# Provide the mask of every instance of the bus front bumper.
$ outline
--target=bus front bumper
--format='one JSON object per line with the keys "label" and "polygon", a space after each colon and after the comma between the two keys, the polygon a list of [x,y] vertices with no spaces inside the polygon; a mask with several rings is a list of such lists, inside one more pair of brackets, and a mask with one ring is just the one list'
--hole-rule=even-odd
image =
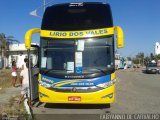
{"label": "bus front bumper", "polygon": [[113,85],[105,89],[99,91],[87,93],[71,93],[57,92],[47,89],[44,87],[39,85],[39,98],[40,102],[49,103],[61,103],[78,104],[109,104],[114,102],[115,100],[115,85]]}

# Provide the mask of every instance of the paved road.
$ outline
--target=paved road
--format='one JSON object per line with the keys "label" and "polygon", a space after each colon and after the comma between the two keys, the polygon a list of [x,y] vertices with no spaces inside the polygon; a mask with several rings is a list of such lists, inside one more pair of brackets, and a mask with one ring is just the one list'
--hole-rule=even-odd
{"label": "paved road", "polygon": [[[57,120],[62,120],[62,119],[66,120],[70,120],[71,118],[74,120],[100,120],[100,114],[113,113],[160,113],[160,74],[146,74],[141,71],[141,70],[137,71],[125,70],[120,70],[116,72],[117,76],[117,89],[116,102],[112,105],[110,109],[103,106],[93,106],[83,105],[85,106],[79,105],[74,106],[68,105],[59,105],[47,104],[43,104],[38,107],[33,109],[34,114],[40,114],[35,116],[37,119],[41,119],[50,120],[51,118]],[[50,115],[52,114],[59,114],[57,115]]]}
{"label": "paved road", "polygon": [[137,72],[129,71],[118,71],[117,74],[117,99],[115,103],[115,104],[112,105],[111,112],[114,113],[160,113],[160,74],[147,74],[143,73],[141,70]]}

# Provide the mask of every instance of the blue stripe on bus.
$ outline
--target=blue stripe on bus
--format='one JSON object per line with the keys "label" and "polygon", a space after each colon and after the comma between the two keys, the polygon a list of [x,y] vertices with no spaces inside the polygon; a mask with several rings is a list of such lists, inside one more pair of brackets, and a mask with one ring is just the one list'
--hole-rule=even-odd
{"label": "blue stripe on bus", "polygon": [[93,86],[107,82],[109,82],[111,79],[111,75],[108,75],[100,77],[89,79],[60,79],[51,77],[45,76],[42,75],[41,79],[42,81],[47,83],[50,84],[56,84],[54,85],[59,84],[63,84],[59,87],[84,87]]}

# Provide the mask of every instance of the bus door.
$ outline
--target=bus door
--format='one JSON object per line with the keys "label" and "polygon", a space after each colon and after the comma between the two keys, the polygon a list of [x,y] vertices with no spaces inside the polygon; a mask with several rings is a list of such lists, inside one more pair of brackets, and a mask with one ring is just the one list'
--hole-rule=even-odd
{"label": "bus door", "polygon": [[[39,54],[39,46],[37,45],[31,45],[32,48],[35,49],[34,54],[35,58],[34,61],[30,61],[29,63],[31,64],[31,69],[30,67],[31,73],[30,87],[31,91],[30,89],[31,95],[32,96],[30,96],[32,101],[38,98],[38,81],[39,67],[38,59],[39,57],[38,58]],[[31,54],[30,55],[31,57]]]}

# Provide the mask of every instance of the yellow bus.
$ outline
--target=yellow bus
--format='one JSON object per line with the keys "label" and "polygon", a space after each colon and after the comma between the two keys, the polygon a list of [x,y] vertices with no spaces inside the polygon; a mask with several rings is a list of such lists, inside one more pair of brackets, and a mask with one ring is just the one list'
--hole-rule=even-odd
{"label": "yellow bus", "polygon": [[[56,103],[79,104],[109,104],[114,102],[115,98],[115,83],[116,79],[115,72],[115,61],[114,57],[115,43],[118,48],[124,47],[123,32],[120,26],[113,26],[112,16],[110,6],[106,2],[106,4],[98,2],[85,2],[83,3],[67,3],[54,5],[47,7],[43,16],[41,28],[34,28],[27,31],[25,37],[25,44],[28,51],[31,47],[32,35],[36,33],[40,33],[39,65],[38,86],[38,94],[40,102],[49,103]],[[116,43],[113,37],[116,36]]]}

